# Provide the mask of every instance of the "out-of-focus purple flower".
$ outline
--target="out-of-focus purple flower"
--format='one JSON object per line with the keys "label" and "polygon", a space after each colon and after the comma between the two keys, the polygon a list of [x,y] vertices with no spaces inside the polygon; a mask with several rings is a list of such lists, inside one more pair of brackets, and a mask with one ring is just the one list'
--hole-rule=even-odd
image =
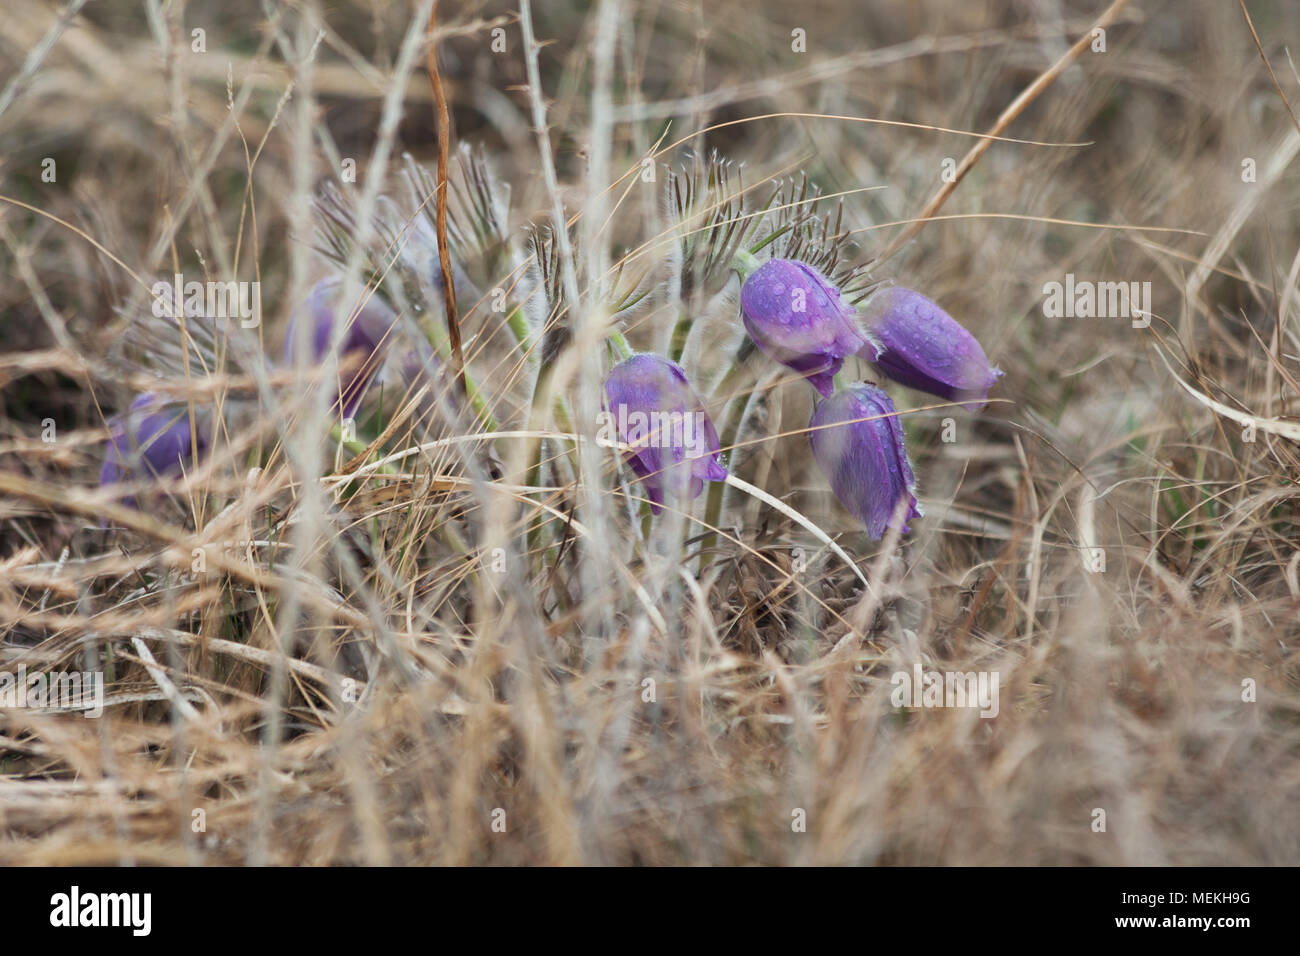
{"label": "out-of-focus purple flower", "polygon": [[[413,215],[387,197],[382,196],[377,199],[379,220],[384,241],[397,253],[398,263],[412,273],[421,286],[427,305],[435,315],[442,315],[444,288],[432,199]],[[482,294],[456,254],[458,243],[452,242],[451,268],[458,313],[463,317],[481,300]],[[418,207],[434,188],[433,178],[419,185],[413,185],[412,199]],[[474,255],[473,261],[478,262],[483,257]],[[470,240],[470,249],[474,251],[475,242]],[[483,224],[476,221],[476,230]]]}
{"label": "out-of-focus purple flower", "polygon": [[853,307],[842,300],[839,290],[819,271],[806,263],[785,259],[773,259],[764,263],[745,280],[741,290],[741,312],[746,329],[759,347],[773,359],[805,375],[813,386],[824,396],[831,395],[834,375],[841,369],[844,357],[857,353],[873,359],[879,351],[872,339],[857,324]]}
{"label": "out-of-focus purple flower", "polygon": [[[383,374],[384,402],[386,407],[404,401],[418,402],[417,412],[426,427],[433,422],[442,420],[444,413],[439,404],[448,398],[449,383],[444,376],[445,369],[432,346],[425,338],[416,338],[413,342],[399,341],[394,344],[399,353],[388,363]],[[428,390],[421,394],[427,384]]]}
{"label": "out-of-focus purple flower", "polygon": [[381,355],[397,317],[393,310],[371,289],[362,289],[364,301],[354,317],[355,304],[339,302],[342,282],[338,277],[327,277],[315,285],[308,297],[294,312],[287,329],[284,354],[286,364],[295,365],[298,361],[297,322],[305,320],[311,322],[306,364],[320,363],[327,354],[337,320],[349,323],[341,335],[339,350],[339,364],[347,367],[341,374],[335,408],[341,405],[343,418],[351,418],[383,361]]}
{"label": "out-of-focus purple flower", "polygon": [[903,385],[951,400],[970,400],[964,407],[976,411],[986,404],[989,389],[1003,373],[990,365],[985,353],[975,337],[930,299],[910,289],[895,287],[880,291],[867,302],[863,317],[886,350],[874,360],[884,374]]}
{"label": "out-of-focus purple flower", "polygon": [[[427,215],[419,215],[402,247],[402,259],[416,272],[427,279],[429,288],[434,294],[434,308],[441,308],[444,284],[435,225]],[[451,260],[454,291],[460,312],[467,312],[482,295],[454,253]]]}
{"label": "out-of-focus purple flower", "polygon": [[[192,467],[194,451],[202,458],[208,450],[207,437],[202,426],[192,436],[188,406],[177,404],[166,406],[157,396],[147,393],[136,397],[127,413],[111,420],[110,434],[100,475],[100,486],[181,475],[184,468]],[[138,506],[134,496],[124,496],[123,503],[130,507]]]}
{"label": "out-of-focus purple flower", "polygon": [[909,531],[908,521],[922,514],[914,494],[915,478],[905,449],[903,431],[896,415],[894,404],[882,389],[867,383],[858,383],[841,390],[819,403],[812,416],[810,437],[814,456],[840,502],[866,525],[867,532],[873,540],[881,539],[901,501],[906,498],[907,508],[902,517],[902,532]]}
{"label": "out-of-focus purple flower", "polygon": [[715,428],[681,367],[663,356],[645,353],[631,356],[612,369],[604,385],[606,408],[598,439],[612,445],[614,437],[633,448],[626,453],[628,463],[645,484],[653,512],[657,515],[668,498],[692,500],[702,492],[705,481],[724,481],[728,475],[719,458],[719,440]]}
{"label": "out-of-focus purple flower", "polygon": [[432,346],[425,340],[418,340],[411,346],[401,348],[400,356],[392,365],[392,375],[394,383],[413,393],[417,391],[427,383],[436,385],[438,376],[441,372],[441,365],[438,357]]}

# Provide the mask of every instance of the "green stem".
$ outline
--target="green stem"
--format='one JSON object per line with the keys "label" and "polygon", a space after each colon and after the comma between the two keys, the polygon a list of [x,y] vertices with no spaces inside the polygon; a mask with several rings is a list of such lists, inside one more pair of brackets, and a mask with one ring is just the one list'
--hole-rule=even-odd
{"label": "green stem", "polygon": [[330,432],[331,437],[355,456],[364,452],[368,448],[367,444],[355,439],[344,438],[340,423],[335,422],[331,425]]}
{"label": "green stem", "polygon": [[525,316],[523,310],[517,308],[510,313],[507,319],[507,325],[516,341],[520,345],[522,353],[526,356],[531,352],[533,345],[532,335]]}
{"label": "green stem", "polygon": [[610,332],[608,337],[608,341],[617,355],[620,361],[625,360],[633,355],[633,351],[622,332],[615,330]]}
{"label": "green stem", "polygon": [[[465,370],[465,382],[471,406],[486,431],[493,432],[499,430],[499,426],[491,412],[487,399],[470,372]],[[438,327],[424,330],[430,343],[443,361],[451,362],[451,350],[449,338]]]}
{"label": "green stem", "polygon": [[759,260],[747,250],[742,248],[736,250],[733,256],[731,267],[737,272],[743,282],[751,274],[759,268],[760,264]]}
{"label": "green stem", "polygon": [[[571,410],[567,401],[563,396],[552,396],[550,385],[554,369],[553,364],[541,368],[538,373],[529,412],[528,427],[529,431],[540,431],[545,423],[543,411],[549,398],[552,419],[561,431],[573,432],[573,422]],[[541,459],[544,443],[540,437],[530,437],[528,441],[525,483],[532,488],[541,484]],[[528,531],[528,550],[536,550],[540,542],[543,527],[549,524],[549,520],[540,519]],[[571,455],[576,454],[576,445],[572,442],[565,442],[567,453]]]}
{"label": "green stem", "polygon": [[[369,447],[367,443],[354,439],[345,438],[339,423],[331,424],[329,435],[344,448],[355,456],[364,453]],[[398,473],[392,465],[386,464],[376,469],[375,473],[392,475]]]}
{"label": "green stem", "polygon": [[689,315],[683,314],[677,321],[674,327],[670,341],[669,358],[674,362],[680,364],[686,345],[690,330],[693,323]]}
{"label": "green stem", "polygon": [[[726,466],[730,469],[735,456],[735,446],[744,416],[744,410],[754,389],[753,385],[736,393],[724,410],[720,440],[720,448],[727,449],[724,453],[727,457]],[[709,482],[706,502],[705,521],[710,528],[718,528],[726,486],[725,482]],[[730,391],[742,377],[746,362],[737,358],[715,390],[715,394]],[[717,533],[709,529],[701,542],[700,568],[702,573],[705,566],[705,554],[716,545]]]}

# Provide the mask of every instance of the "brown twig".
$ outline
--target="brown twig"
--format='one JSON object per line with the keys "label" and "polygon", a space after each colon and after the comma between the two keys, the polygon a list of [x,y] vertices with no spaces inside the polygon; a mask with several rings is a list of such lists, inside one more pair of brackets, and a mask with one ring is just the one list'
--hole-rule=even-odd
{"label": "brown twig", "polygon": [[447,189],[449,170],[450,115],[437,62],[435,27],[438,5],[436,0],[431,8],[427,32],[428,45],[427,62],[435,102],[437,133],[436,233],[445,304],[455,377],[462,395],[468,396],[463,352],[447,233]]}
{"label": "brown twig", "polygon": [[[1071,65],[1091,42],[1093,32],[1111,24],[1130,0],[1114,0],[1085,33],[1050,67],[1041,74],[1008,105],[985,135],[989,137],[999,136],[1067,67]],[[932,216],[944,203],[969,171],[993,142],[993,138],[983,138],[970,149],[961,161],[952,180],[943,184],[912,224],[889,243],[878,259],[882,261],[890,256],[921,231]]]}

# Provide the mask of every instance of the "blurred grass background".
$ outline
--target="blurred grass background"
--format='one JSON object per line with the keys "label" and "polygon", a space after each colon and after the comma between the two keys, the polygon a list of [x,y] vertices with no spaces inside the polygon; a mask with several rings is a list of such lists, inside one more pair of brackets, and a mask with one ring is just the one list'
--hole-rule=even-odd
{"label": "blurred grass background", "polygon": [[[397,577],[375,570],[390,540],[377,532],[359,552],[370,594],[345,586],[336,568],[316,570],[350,612],[332,638],[380,647],[362,621],[387,630],[437,677],[411,686],[368,661],[366,708],[354,721],[322,718],[299,688],[277,757],[263,747],[267,659],[218,657],[205,640],[275,647],[234,579],[212,593],[154,573],[163,542],[102,533],[73,503],[96,481],[106,416],[127,406],[134,391],[116,372],[136,273],[219,270],[240,242],[239,278],[262,281],[265,343],[274,354],[304,279],[301,192],[353,157],[363,180],[392,83],[406,83],[395,147],[431,165],[437,128],[422,56],[408,78],[393,78],[412,3],[92,2],[59,27],[62,5],[28,0],[0,29],[0,479],[0,609],[0,669],[25,659],[52,665],[152,628],[201,636],[167,660],[174,681],[205,694],[204,721],[185,725],[162,700],[121,701],[100,720],[0,711],[0,862],[805,863],[1295,864],[1300,858],[1296,443],[1263,427],[1247,442],[1242,425],[1190,396],[1179,380],[1237,413],[1289,424],[1297,413],[1300,85],[1288,45],[1300,36],[1300,7],[1282,0],[1246,4],[1276,86],[1236,2],[1136,0],[1003,134],[1066,147],[994,142],[920,236],[871,269],[873,277],[921,289],[969,327],[1005,374],[986,413],[971,417],[896,388],[928,513],[906,544],[890,552],[866,540],[807,461],[807,390],[773,390],[754,414],[756,443],[732,456],[737,471],[817,519],[881,584],[869,603],[834,559],[790,571],[800,529],[751,503],[730,502],[740,541],[675,607],[680,630],[646,638],[633,601],[600,656],[577,651],[581,568],[563,562],[529,569],[529,594],[499,595],[499,621],[477,593],[435,586],[458,562],[428,544],[427,565],[389,551]],[[605,230],[616,250],[632,249],[665,228],[664,170],[716,149],[752,183],[800,171],[843,203],[860,261],[875,259],[976,140],[945,130],[983,132],[1105,9],[1094,0],[873,0],[869,3],[623,0],[615,46],[611,180],[663,143],[698,133],[660,162],[657,185],[630,192]],[[455,142],[481,145],[512,194],[512,229],[550,216],[531,118],[517,6],[442,2],[438,38]],[[568,210],[587,204],[596,5],[548,0],[533,9],[553,152]],[[917,660],[941,669],[1000,672],[1001,715],[891,709],[889,675]],[[1043,286],[1078,279],[1152,282],[1152,324],[1144,331],[1121,319],[1046,318]],[[653,297],[626,322],[634,345],[657,348],[675,319],[672,301]],[[298,133],[301,75],[288,48],[324,27],[312,70],[310,139]],[[712,303],[699,335],[732,343],[735,291]],[[117,655],[118,694],[153,686],[128,643]],[[117,553],[110,587],[78,559]],[[642,676],[660,675],[657,706],[640,706]],[[519,634],[536,625],[556,657],[544,658]],[[1105,573],[1089,574],[1080,554],[1104,547]],[[903,121],[923,128],[851,122],[849,116]],[[807,811],[807,833],[791,832],[794,808]],[[57,422],[58,442],[39,441],[44,420]]]}

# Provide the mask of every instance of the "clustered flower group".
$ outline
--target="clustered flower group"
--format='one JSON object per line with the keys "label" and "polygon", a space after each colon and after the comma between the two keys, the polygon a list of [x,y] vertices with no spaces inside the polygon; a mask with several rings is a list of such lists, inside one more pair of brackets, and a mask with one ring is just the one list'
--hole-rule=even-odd
{"label": "clustered flower group", "polygon": [[[287,368],[319,366],[326,358],[335,335],[339,338],[339,374],[332,392],[332,408],[337,416],[352,418],[380,369],[398,318],[391,307],[371,289],[366,289],[354,309],[341,300],[342,280],[335,274],[318,281],[290,317],[284,341],[284,361]],[[193,431],[186,405],[149,393],[137,396],[127,412],[112,419],[100,477],[101,488],[180,476],[205,456],[209,449],[210,408],[200,408]],[[412,352],[397,368],[397,375],[404,380],[420,373],[432,361],[431,348],[427,354]],[[131,508],[141,506],[134,495],[121,495],[120,501]]]}
{"label": "clustered flower group", "polygon": [[[913,473],[896,408],[884,389],[866,382],[835,386],[846,357],[859,356],[899,383],[978,410],[1000,375],[972,335],[930,299],[910,289],[891,287],[873,294],[860,312],[822,272],[805,262],[775,257],[755,267],[751,256],[740,292],[741,320],[761,352],[805,378],[819,394],[809,427],[812,453],[841,504],[863,522],[870,537],[878,540],[893,525],[907,533],[910,520],[920,516]],[[614,365],[603,386],[608,410],[619,410],[617,431],[629,466],[644,485],[654,514],[668,502],[684,503],[698,497],[707,482],[726,481],[718,434],[682,367],[665,356],[640,352]],[[398,318],[392,308],[370,289],[354,309],[340,301],[341,281],[332,276],[320,281],[293,315],[286,335],[284,355],[287,365],[320,364],[337,338],[341,373],[333,392],[334,410],[352,418],[378,371]],[[207,429],[193,426],[186,408],[143,394],[111,426],[100,485],[178,475],[207,451]],[[400,377],[429,366],[434,356],[414,351],[397,364]]]}
{"label": "clustered flower group", "polygon": [[[808,263],[780,258],[768,260],[744,277],[740,295],[741,316],[748,334],[765,355],[800,374],[820,393],[810,425],[812,453],[842,505],[862,521],[871,538],[878,540],[892,524],[908,532],[908,522],[921,514],[915,494],[915,480],[895,406],[885,391],[869,382],[835,388],[835,377],[851,354],[874,364],[885,376],[901,384],[963,404],[970,411],[985,406],[989,389],[1003,373],[991,366],[981,346],[969,332],[931,300],[912,290],[894,287],[875,293],[860,314],[825,275]],[[726,480],[716,433],[705,415],[707,442],[693,450],[674,444],[649,449],[652,436],[620,434],[621,441],[632,446],[626,461],[644,482],[656,513],[668,487],[694,499],[707,481]],[[636,354],[614,367],[605,385],[607,402],[645,413],[705,413],[682,368],[659,355]]]}

